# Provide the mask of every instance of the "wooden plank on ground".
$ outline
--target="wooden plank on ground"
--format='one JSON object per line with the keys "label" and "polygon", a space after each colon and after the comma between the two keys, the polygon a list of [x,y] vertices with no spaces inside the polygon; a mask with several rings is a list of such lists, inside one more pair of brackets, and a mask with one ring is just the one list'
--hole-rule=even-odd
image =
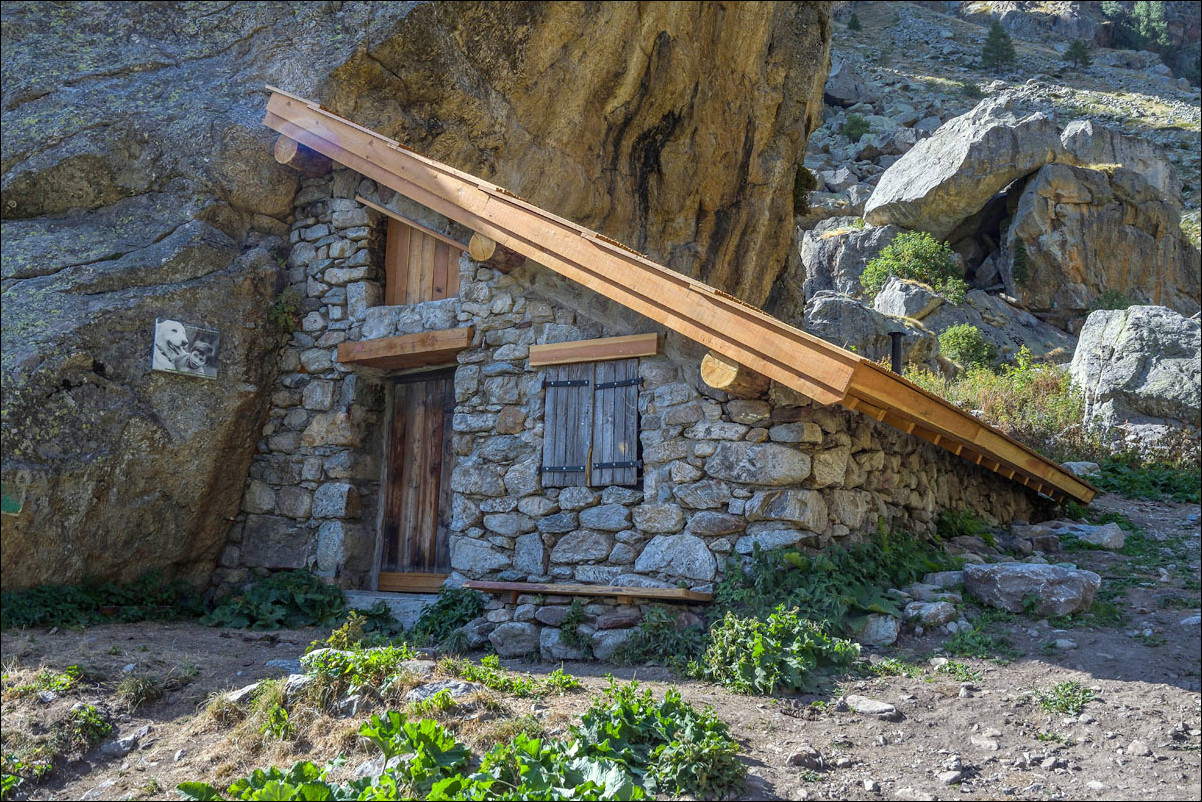
{"label": "wooden plank on ground", "polygon": [[454,363],[456,354],[470,345],[473,334],[473,326],[342,343],[338,347],[338,361],[343,364],[354,364],[386,370]]}
{"label": "wooden plank on ground", "polygon": [[652,356],[658,353],[658,333],[647,333],[552,344],[534,345],[529,348],[530,367],[535,367],[583,362],[596,362],[637,357]]}
{"label": "wooden plank on ground", "polygon": [[449,574],[432,572],[401,572],[381,571],[379,576],[378,589],[385,592],[436,593],[442,589],[444,582]]}
{"label": "wooden plank on ground", "polygon": [[671,600],[687,602],[711,602],[714,594],[680,588],[645,588],[625,586],[616,586],[499,582],[470,580],[464,583],[465,588],[489,592],[503,592],[573,596],[608,596]]}

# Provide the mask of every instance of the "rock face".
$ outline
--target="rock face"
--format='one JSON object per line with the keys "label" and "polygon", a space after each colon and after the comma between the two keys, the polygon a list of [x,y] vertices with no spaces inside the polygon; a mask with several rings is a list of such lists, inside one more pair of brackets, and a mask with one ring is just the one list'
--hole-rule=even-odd
{"label": "rock face", "polygon": [[1063,152],[1057,127],[1053,119],[1040,113],[1020,116],[1010,109],[1011,99],[1007,94],[984,100],[971,111],[946,123],[927,139],[921,140],[883,174],[865,208],[865,220],[874,225],[893,224],[908,229],[925,231],[944,241],[960,223],[980,211],[995,194],[1016,180],[1055,160]]}
{"label": "rock face", "polygon": [[1039,616],[1056,617],[1087,611],[1094,600],[1102,578],[1092,572],[1049,565],[1018,563],[1002,563],[981,565],[966,564],[963,571],[964,588],[976,598],[989,605],[1012,612],[1024,612],[1032,600],[1036,600],[1033,613]]}
{"label": "rock face", "polygon": [[[221,13],[179,5],[6,5],[3,57],[3,348],[5,489],[24,498],[22,516],[4,521],[3,587],[79,581],[86,573],[127,580],[152,567],[202,582],[219,558],[263,424],[280,344],[267,315],[281,286],[298,175],[272,158],[273,133],[261,126],[266,83],[284,86],[446,162],[486,178],[754,303],[762,303],[789,247],[793,178],[810,130],[819,122],[829,43],[828,4],[594,4],[526,2],[499,7],[489,3],[238,5]],[[158,317],[219,329],[222,337],[216,381],[149,372],[152,330]],[[291,391],[304,392],[311,376],[331,369],[328,348],[307,343]],[[333,419],[303,437],[354,440],[359,422]],[[351,297],[358,267],[329,279]],[[319,326],[317,300],[308,299],[297,317]],[[291,530],[278,532],[281,545],[310,539]],[[319,251],[326,246],[318,234],[294,247]],[[294,552],[285,562],[302,565],[317,557]],[[303,283],[305,257],[287,264]],[[285,517],[301,509],[293,498],[278,508]]]}
{"label": "rock face", "polygon": [[1144,179],[1179,209],[1183,204],[1182,187],[1175,168],[1162,149],[1148,140],[1123,134],[1087,120],[1071,121],[1061,133],[1061,141],[1065,151],[1064,161],[1075,166],[1099,170],[1101,165],[1121,165],[1140,174]]}
{"label": "rock face", "polygon": [[806,232],[801,240],[800,261],[804,271],[802,282],[804,296],[809,299],[818,292],[825,290],[858,296],[863,290],[860,278],[866,264],[891,242],[902,230],[894,226],[854,227],[855,218],[833,218]]}
{"label": "rock face", "polygon": [[847,61],[833,62],[831,70],[824,89],[824,101],[829,104],[846,107],[873,100],[874,96],[870,90],[851,63]]}
{"label": "rock face", "polygon": [[1144,424],[1199,427],[1202,423],[1202,388],[1202,345],[1199,322],[1159,306],[1133,306],[1126,310],[1098,310],[1087,318],[1070,369],[1074,382],[1083,388],[1086,402],[1086,420],[1107,427]]}
{"label": "rock face", "polygon": [[902,318],[888,317],[850,297],[829,292],[820,292],[806,305],[804,321],[805,330],[839,346],[875,360],[890,354],[891,343],[888,331],[905,331],[902,341],[904,360],[909,363],[927,364],[933,361],[938,350],[936,338],[929,332]]}
{"label": "rock face", "polygon": [[971,290],[966,297],[966,303],[958,306],[943,304],[923,319],[923,325],[931,331],[940,332],[957,323],[968,323],[977,327],[998,356],[1004,358],[1012,357],[1025,345],[1036,358],[1059,362],[1068,361],[1076,345],[1076,338],[1027,312],[1008,303],[1000,297],[980,290]]}
{"label": "rock face", "polygon": [[1089,170],[1060,163],[1044,166],[1024,188],[1008,237],[1011,254],[1021,242],[1030,274],[1026,281],[1018,282],[1016,292],[1028,308],[1061,323],[1084,314],[1105,290],[1119,291],[1138,301],[1167,306],[1191,315],[1200,308],[1202,258],[1180,230],[1178,207],[1134,170]]}

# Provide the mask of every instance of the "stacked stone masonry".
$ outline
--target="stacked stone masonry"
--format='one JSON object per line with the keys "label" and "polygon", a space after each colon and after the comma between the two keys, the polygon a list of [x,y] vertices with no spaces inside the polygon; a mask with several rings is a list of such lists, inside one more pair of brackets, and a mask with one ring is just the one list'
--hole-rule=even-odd
{"label": "stacked stone masonry", "polygon": [[[763,400],[737,400],[700,381],[698,346],[532,262],[506,275],[462,257],[460,297],[402,307],[381,306],[381,222],[353,199],[356,193],[388,203],[393,197],[351,171],[338,169],[332,177],[307,181],[297,196],[289,271],[291,286],[301,293],[301,327],[282,354],[283,370],[245,492],[242,517],[234,526],[217,581],[244,582],[251,570],[308,567],[346,587],[367,587],[375,548],[375,520],[381,480],[383,374],[340,366],[334,358],[337,342],[472,325],[473,344],[460,353],[454,377],[451,586],[470,578],[711,590],[729,566],[759,547],[820,549],[885,528],[931,532],[942,509],[967,509],[993,521],[1038,520],[1044,511],[1038,498],[1021,487],[912,436],[840,407],[820,407],[776,384]],[[654,331],[663,333],[660,356],[640,359],[639,424],[643,466],[642,486],[542,488],[543,371],[528,365],[530,345]],[[478,646],[488,638],[501,654],[541,653],[549,659],[569,659],[579,652],[558,642],[569,599],[528,597],[509,607],[497,599],[468,633]],[[598,598],[584,601],[588,622],[580,626],[598,658],[614,653],[640,619],[639,610]]]}

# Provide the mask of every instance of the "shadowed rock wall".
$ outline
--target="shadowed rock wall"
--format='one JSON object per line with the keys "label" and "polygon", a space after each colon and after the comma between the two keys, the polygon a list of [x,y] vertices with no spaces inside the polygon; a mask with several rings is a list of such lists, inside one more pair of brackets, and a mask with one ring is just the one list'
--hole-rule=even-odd
{"label": "shadowed rock wall", "polygon": [[[263,424],[281,342],[268,314],[280,287],[297,176],[271,159],[272,133],[260,125],[267,83],[283,86],[642,250],[758,303],[787,259],[794,171],[819,116],[830,41],[828,3],[530,3],[280,3],[215,5],[6,3],[2,29],[3,111],[0,215],[3,219],[3,476],[6,493],[24,498],[24,510],[3,524],[3,587],[77,581],[89,573],[127,580],[152,567],[199,581],[207,576],[223,546]],[[150,372],[149,359],[156,316],[221,330],[220,373],[215,381]]]}

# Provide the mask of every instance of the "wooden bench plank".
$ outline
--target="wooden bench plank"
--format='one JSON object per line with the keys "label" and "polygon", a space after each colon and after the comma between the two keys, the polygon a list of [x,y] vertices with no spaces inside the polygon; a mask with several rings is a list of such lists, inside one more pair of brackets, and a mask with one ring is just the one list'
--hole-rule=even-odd
{"label": "wooden bench plank", "polygon": [[572,584],[550,584],[470,580],[464,583],[463,587],[479,591],[500,593],[505,592],[514,593],[559,595],[564,596],[611,596],[626,598],[660,599],[687,602],[711,602],[714,594],[679,588],[644,588],[625,586],[582,585]]}
{"label": "wooden bench plank", "polygon": [[442,573],[414,572],[390,572],[380,571],[377,590],[388,592],[435,593],[441,589],[448,574]]}

